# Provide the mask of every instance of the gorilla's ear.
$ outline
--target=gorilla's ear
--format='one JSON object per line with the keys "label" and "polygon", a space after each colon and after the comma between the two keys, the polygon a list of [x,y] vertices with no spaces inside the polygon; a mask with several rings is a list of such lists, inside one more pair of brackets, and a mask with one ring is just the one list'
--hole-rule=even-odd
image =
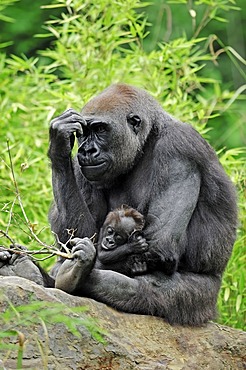
{"label": "gorilla's ear", "polygon": [[127,117],[127,121],[128,123],[131,127],[135,134],[137,135],[140,129],[141,122],[141,118],[139,116],[132,113],[130,113]]}

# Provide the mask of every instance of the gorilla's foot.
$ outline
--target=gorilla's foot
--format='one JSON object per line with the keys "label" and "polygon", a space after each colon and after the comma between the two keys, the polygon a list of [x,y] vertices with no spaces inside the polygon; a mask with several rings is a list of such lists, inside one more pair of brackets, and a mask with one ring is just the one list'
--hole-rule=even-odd
{"label": "gorilla's foot", "polygon": [[92,242],[89,238],[79,239],[81,238],[74,238],[70,243],[74,246],[72,250],[73,258],[65,261],[61,266],[58,272],[55,283],[55,287],[69,293],[73,293],[77,291],[81,286],[88,275],[91,271],[94,265],[96,256],[96,250]]}
{"label": "gorilla's foot", "polygon": [[26,248],[18,245],[19,249],[23,249],[23,254],[14,252],[10,249],[8,250],[3,247],[0,247],[0,276],[15,276],[22,277],[35,282],[40,285],[44,285],[43,277],[37,265],[32,261],[30,257],[24,254]]}

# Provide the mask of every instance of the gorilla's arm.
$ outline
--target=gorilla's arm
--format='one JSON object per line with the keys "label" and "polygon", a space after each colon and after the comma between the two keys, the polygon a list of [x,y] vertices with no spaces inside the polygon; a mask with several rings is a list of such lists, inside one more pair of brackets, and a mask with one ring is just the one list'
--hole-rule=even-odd
{"label": "gorilla's arm", "polygon": [[82,188],[86,188],[86,184],[82,184],[83,180],[77,160],[72,160],[71,153],[75,139],[75,133],[77,137],[81,135],[82,131],[81,123],[83,122],[83,117],[70,108],[51,122],[50,131],[50,145],[48,154],[51,160],[52,174],[52,181],[54,197],[54,204],[51,210],[50,215],[51,229],[58,235],[60,240],[64,243],[68,238],[67,229],[74,229],[80,237],[87,236],[92,236],[96,231],[95,221],[89,209],[85,197],[85,193],[90,198],[89,188],[82,192]]}
{"label": "gorilla's arm", "polygon": [[200,174],[195,164],[184,159],[173,159],[169,161],[168,174],[168,183],[165,183],[163,191],[154,195],[149,207],[144,234],[149,245],[148,258],[148,265],[152,263],[154,269],[158,263],[163,264],[163,271],[165,271],[165,267],[171,266],[174,268],[176,260],[176,268],[178,262],[184,251],[185,245],[185,234],[198,200],[200,189]]}
{"label": "gorilla's arm", "polygon": [[105,250],[101,248],[98,251],[98,257],[101,262],[105,264],[110,264],[112,263],[121,261],[127,258],[127,256],[135,254],[141,254],[147,251],[148,249],[148,244],[146,243],[146,239],[141,236],[138,236],[136,240],[130,241],[128,243],[118,246],[114,249],[110,250]]}

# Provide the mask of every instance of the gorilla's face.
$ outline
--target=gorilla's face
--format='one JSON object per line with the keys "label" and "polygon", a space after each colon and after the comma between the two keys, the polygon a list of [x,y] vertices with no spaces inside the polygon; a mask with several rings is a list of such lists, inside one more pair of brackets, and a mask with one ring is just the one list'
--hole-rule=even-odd
{"label": "gorilla's face", "polygon": [[94,98],[86,104],[81,113],[84,123],[82,123],[83,134],[78,139],[79,148],[78,151],[78,159],[83,175],[91,182],[98,186],[108,187],[118,177],[129,171],[134,165],[143,147],[145,141],[149,134],[151,127],[150,121],[145,118],[146,114],[144,100],[130,87],[126,85],[113,85]]}
{"label": "gorilla's face", "polygon": [[[103,184],[108,186],[115,178],[129,170],[133,165],[139,149],[139,141],[137,136],[137,132],[129,123],[129,119],[133,120],[133,114],[131,118],[125,117],[124,121],[114,121],[107,117],[93,116],[92,117],[84,116],[84,124],[82,124],[83,133],[78,139],[79,146],[78,153],[78,159],[83,175],[91,182],[101,185]],[[141,121],[138,116],[138,121]]]}
{"label": "gorilla's face", "polygon": [[85,118],[85,123],[86,124],[82,125],[83,130],[83,134],[78,139],[79,144],[78,155],[78,159],[82,172],[86,178],[90,181],[97,181],[103,179],[110,170],[110,168],[112,165],[112,156],[109,152],[108,143],[109,138],[111,129],[109,124],[95,117],[92,118]]}
{"label": "gorilla's face", "polygon": [[127,243],[129,237],[133,232],[135,228],[136,223],[132,217],[121,217],[121,218],[114,220],[109,224],[105,224],[103,228],[102,237],[101,248],[107,250],[111,250],[126,243]]}
{"label": "gorilla's face", "polygon": [[106,251],[114,249],[129,242],[136,242],[142,240],[142,230],[144,226],[144,216],[135,209],[134,209],[124,204],[119,208],[118,208],[113,211],[109,212],[100,231],[99,240],[98,244],[101,249]]}

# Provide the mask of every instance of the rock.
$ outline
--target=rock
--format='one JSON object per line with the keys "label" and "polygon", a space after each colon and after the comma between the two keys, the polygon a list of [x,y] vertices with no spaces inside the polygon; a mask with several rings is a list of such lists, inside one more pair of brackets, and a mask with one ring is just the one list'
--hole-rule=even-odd
{"label": "rock", "polygon": [[[66,369],[111,370],[129,370],[133,369],[146,370],[158,370],[165,369],[180,370],[207,369],[211,370],[240,369],[245,369],[246,341],[246,333],[241,331],[211,323],[199,328],[171,326],[159,318],[148,316],[121,313],[103,304],[90,299],[71,296],[56,289],[47,289],[23,278],[13,277],[0,277],[0,334],[8,328],[20,331],[25,337],[23,356],[22,369],[49,369],[62,370]],[[71,307],[87,306],[89,311],[76,313],[71,311],[69,321],[79,320],[79,336],[72,334],[67,324],[59,323],[59,312],[50,318],[39,320],[39,312],[32,311],[25,316],[12,310],[11,319],[1,314],[9,307],[14,306],[27,305],[34,301],[40,301],[47,305],[59,304]],[[17,357],[18,349],[21,349],[16,336],[11,337],[7,336],[0,346],[0,369],[17,369]],[[99,342],[81,324],[86,318],[94,318],[105,331],[105,343]],[[35,320],[30,322],[26,319],[34,314]],[[16,343],[9,349],[3,344]]]}

